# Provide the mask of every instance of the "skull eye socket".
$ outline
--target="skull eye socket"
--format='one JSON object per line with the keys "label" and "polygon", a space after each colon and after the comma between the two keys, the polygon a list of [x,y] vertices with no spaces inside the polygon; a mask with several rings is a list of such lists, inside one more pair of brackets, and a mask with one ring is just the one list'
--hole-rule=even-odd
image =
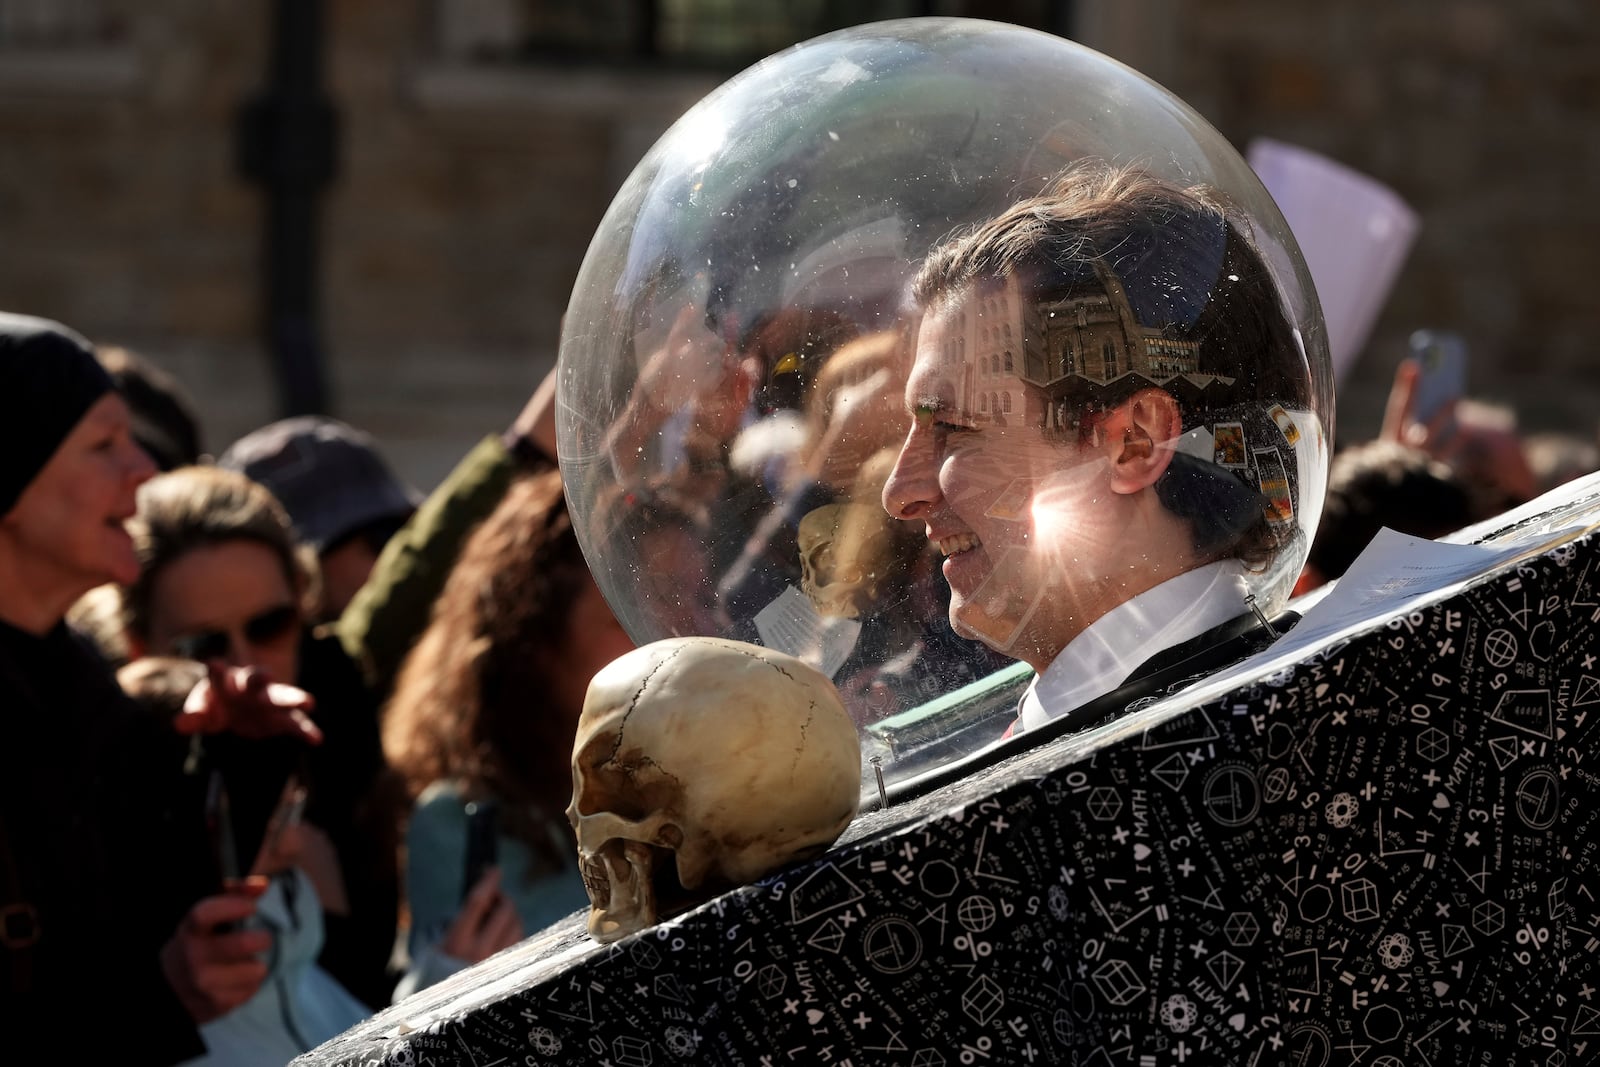
{"label": "skull eye socket", "polygon": [[643,753],[634,749],[622,749],[615,734],[598,736],[576,751],[573,758],[576,788],[570,810],[580,818],[603,814],[638,823],[663,811],[675,810],[682,805],[683,784]]}

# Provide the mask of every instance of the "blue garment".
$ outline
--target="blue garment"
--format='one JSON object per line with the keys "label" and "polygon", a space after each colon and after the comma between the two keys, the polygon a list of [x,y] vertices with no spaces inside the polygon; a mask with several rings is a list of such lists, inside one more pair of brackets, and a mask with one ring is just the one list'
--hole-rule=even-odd
{"label": "blue garment", "polygon": [[[419,797],[411,812],[406,841],[406,893],[411,923],[408,939],[410,965],[395,994],[396,1001],[465,967],[467,962],[442,954],[436,947],[457,913],[468,886],[464,885],[468,832],[467,802],[460,781],[433,782]],[[520,917],[525,935],[531,935],[589,905],[573,853],[559,871],[529,875],[538,866],[526,843],[501,833],[495,836],[501,890],[511,901]],[[563,823],[547,826],[559,854],[566,855],[572,848]]]}
{"label": "blue garment", "polygon": [[256,917],[274,936],[268,960],[269,974],[253,998],[222,1017],[199,1026],[208,1053],[187,1062],[187,1067],[278,1067],[338,1035],[371,1015],[369,1010],[315,963],[323,943],[322,907],[308,875],[297,868],[274,877],[269,888],[258,901]]}

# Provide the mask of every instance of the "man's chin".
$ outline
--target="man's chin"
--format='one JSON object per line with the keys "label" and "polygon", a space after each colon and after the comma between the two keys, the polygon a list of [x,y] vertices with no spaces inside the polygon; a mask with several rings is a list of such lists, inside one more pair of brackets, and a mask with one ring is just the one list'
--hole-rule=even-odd
{"label": "man's chin", "polygon": [[968,602],[958,598],[952,601],[949,612],[949,619],[953,630],[959,637],[981,643],[1002,654],[1011,655],[1017,627],[1013,624],[992,618]]}

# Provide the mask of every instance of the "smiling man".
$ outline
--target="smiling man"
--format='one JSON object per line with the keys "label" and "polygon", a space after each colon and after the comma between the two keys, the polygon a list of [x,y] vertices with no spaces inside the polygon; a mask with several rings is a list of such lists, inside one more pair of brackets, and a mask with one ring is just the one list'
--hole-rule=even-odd
{"label": "smiling man", "polygon": [[1204,188],[1184,188],[1133,170],[1081,164],[1058,177],[1040,194],[934,249],[912,286],[922,319],[905,401],[912,423],[882,497],[890,515],[921,523],[942,554],[954,630],[1031,665],[1039,675],[1022,702],[1020,728],[1036,728],[1157,669],[1181,662],[1202,670],[1254,626],[1252,590],[1271,593],[1306,551],[1296,509],[1308,446],[1322,447],[1306,357],[1282,305],[1276,281],[1227,208]]}

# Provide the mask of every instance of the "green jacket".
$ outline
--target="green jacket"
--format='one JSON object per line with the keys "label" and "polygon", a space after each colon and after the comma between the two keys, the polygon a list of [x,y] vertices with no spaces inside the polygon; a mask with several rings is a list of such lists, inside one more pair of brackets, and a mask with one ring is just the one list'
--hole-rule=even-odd
{"label": "green jacket", "polygon": [[498,435],[490,435],[473,448],[424,502],[408,523],[388,541],[370,576],[333,627],[348,654],[361,668],[366,682],[381,703],[387,699],[404,658],[428,624],[431,612],[468,534],[498,505],[521,466]]}

